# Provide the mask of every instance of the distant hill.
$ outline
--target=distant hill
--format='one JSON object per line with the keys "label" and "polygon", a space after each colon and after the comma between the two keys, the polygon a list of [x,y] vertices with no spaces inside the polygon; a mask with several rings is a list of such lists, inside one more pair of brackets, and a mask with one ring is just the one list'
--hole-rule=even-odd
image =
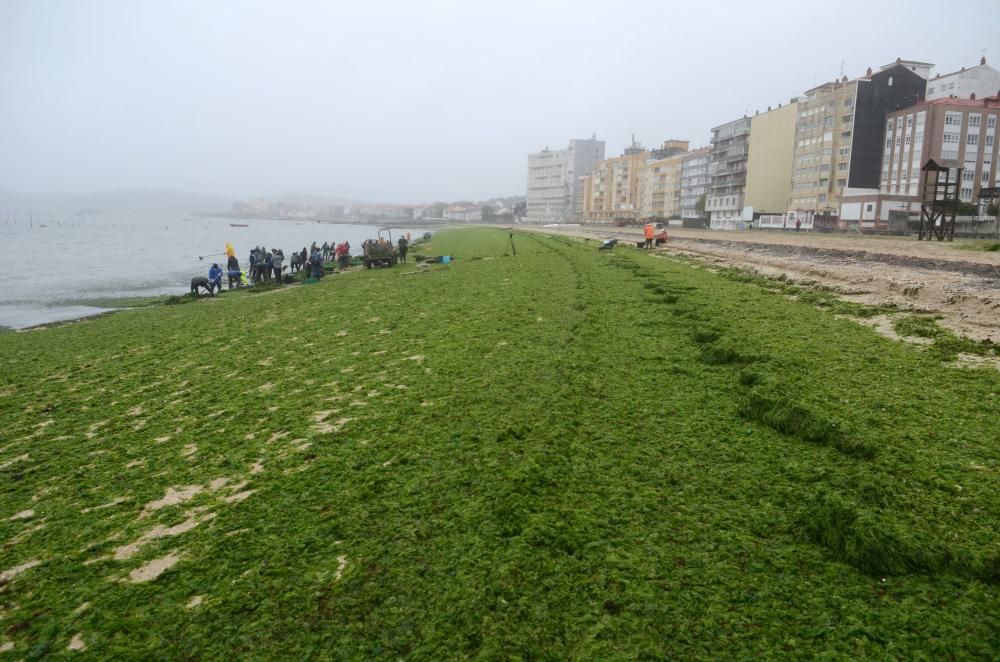
{"label": "distant hill", "polygon": [[227,197],[179,191],[159,190],[121,190],[84,194],[23,194],[0,191],[0,209],[34,209],[40,212],[56,211],[73,212],[84,209],[105,212],[156,212],[184,214],[202,212],[208,213],[225,212],[231,207],[234,199]]}

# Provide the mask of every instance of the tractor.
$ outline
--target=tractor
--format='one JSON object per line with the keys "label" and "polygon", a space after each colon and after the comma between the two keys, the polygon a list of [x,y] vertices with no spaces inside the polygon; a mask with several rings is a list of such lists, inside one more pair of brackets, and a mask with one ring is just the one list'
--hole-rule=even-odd
{"label": "tractor", "polygon": [[390,228],[378,229],[378,235],[377,239],[369,239],[362,243],[363,255],[363,262],[366,269],[381,266],[386,266],[391,267],[396,265],[398,258],[396,247],[393,243]]}

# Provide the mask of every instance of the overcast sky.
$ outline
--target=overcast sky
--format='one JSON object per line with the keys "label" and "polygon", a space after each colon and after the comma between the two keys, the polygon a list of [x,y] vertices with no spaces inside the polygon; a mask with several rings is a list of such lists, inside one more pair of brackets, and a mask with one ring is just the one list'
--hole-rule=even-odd
{"label": "overcast sky", "polygon": [[939,0],[798,2],[519,0],[305,1],[0,0],[0,189],[23,192],[85,192],[129,188],[165,188],[243,197],[298,192],[391,202],[474,199],[524,193],[527,153],[595,134],[607,142],[608,155],[619,153],[633,134],[648,147],[675,137],[706,145],[710,127],[780,102],[843,72],[853,78],[899,57],[933,62],[940,74],[978,63],[983,47],[993,66],[1000,62],[1000,0],[964,0],[944,5]]}

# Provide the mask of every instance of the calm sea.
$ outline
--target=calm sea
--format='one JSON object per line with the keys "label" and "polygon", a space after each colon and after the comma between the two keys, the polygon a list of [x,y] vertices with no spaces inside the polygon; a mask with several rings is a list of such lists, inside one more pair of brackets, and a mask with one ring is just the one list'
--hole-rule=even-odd
{"label": "calm sea", "polygon": [[[224,266],[225,257],[216,255],[199,261],[198,256],[224,252],[226,240],[233,243],[242,267],[247,268],[249,251],[256,245],[283,249],[286,256],[313,243],[350,241],[354,255],[359,253],[362,240],[376,236],[378,227],[305,221],[251,220],[243,221],[158,214],[113,215],[94,214],[45,220],[35,219],[31,227],[27,218],[0,219],[0,326],[18,328],[101,313],[108,308],[92,306],[93,300],[186,293],[193,275],[205,275],[214,260]],[[400,232],[421,236],[427,229],[392,229],[393,241]],[[233,223],[246,223],[248,227],[231,227]]]}

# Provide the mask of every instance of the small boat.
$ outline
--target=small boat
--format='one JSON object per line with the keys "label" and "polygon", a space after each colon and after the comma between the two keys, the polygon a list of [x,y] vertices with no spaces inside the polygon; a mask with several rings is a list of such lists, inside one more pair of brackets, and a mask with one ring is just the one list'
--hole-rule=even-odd
{"label": "small boat", "polygon": [[230,223],[231,228],[232,227],[249,227],[249,225],[244,223]]}

